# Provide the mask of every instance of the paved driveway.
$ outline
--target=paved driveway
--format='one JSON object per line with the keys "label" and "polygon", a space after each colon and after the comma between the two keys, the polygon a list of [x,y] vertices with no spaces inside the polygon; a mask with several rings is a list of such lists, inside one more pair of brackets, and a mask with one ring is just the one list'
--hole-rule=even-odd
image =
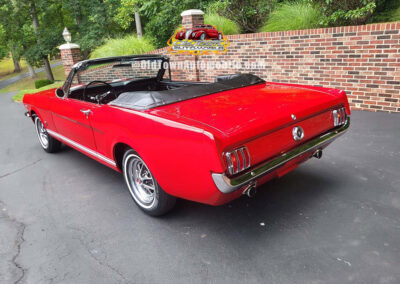
{"label": "paved driveway", "polygon": [[46,154],[39,146],[32,123],[24,117],[22,105],[11,102],[11,95],[0,95],[0,102],[0,283],[116,283],[339,283],[343,282],[362,283],[400,283],[400,116],[396,114],[353,112],[351,131],[328,148],[321,160],[311,160],[280,180],[264,186],[255,199],[242,198],[226,206],[213,207],[180,200],[175,211],[166,217],[157,219],[146,216],[133,204],[119,174],[75,151],[68,148],[58,154]]}

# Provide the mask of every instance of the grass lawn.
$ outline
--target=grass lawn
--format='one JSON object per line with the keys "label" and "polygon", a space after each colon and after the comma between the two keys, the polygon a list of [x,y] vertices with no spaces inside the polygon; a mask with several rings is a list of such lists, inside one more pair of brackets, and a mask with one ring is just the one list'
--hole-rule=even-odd
{"label": "grass lawn", "polygon": [[24,95],[28,93],[34,93],[54,88],[60,87],[63,83],[64,82],[55,82],[55,83],[43,87],[38,89],[25,89],[20,91],[15,95],[13,96],[13,100],[20,102],[22,101]]}
{"label": "grass lawn", "polygon": [[[13,60],[10,58],[5,58],[2,60],[0,60],[0,81],[3,80],[8,79],[21,74],[28,72],[28,70],[27,65],[25,60],[21,60],[20,62],[21,68],[21,72],[17,73],[13,73],[14,69]],[[51,64],[56,62],[60,60],[54,60],[49,62]]]}
{"label": "grass lawn", "polygon": [[29,71],[28,70],[25,60],[21,60],[20,62],[21,68],[21,72],[19,73],[15,73],[13,72],[14,70],[13,60],[10,58],[5,58],[2,60],[0,60],[0,80],[4,80],[24,73]]}
{"label": "grass lawn", "polygon": [[[4,93],[16,91],[26,90],[30,90],[35,89],[35,80],[44,79],[46,79],[46,76],[44,70],[43,72],[37,73],[37,77],[34,79],[29,78],[25,78],[0,90],[0,93]],[[52,68],[52,69],[55,80],[60,81],[64,81],[65,79],[64,70],[62,65]]]}

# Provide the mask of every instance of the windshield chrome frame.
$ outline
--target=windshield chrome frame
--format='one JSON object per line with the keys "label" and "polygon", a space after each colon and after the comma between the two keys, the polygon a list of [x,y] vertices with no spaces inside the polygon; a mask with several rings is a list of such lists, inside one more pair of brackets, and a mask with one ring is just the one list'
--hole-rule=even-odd
{"label": "windshield chrome frame", "polygon": [[169,59],[167,56],[157,55],[138,55],[136,56],[124,56],[116,57],[102,58],[90,60],[81,61],[77,63],[72,67],[70,72],[67,77],[62,87],[64,94],[64,98],[68,98],[70,94],[70,90],[74,76],[80,71],[85,70],[90,66],[99,64],[117,62],[147,60],[155,59],[161,60],[161,66],[158,72],[163,69],[163,77],[165,73],[164,64],[166,61],[168,65],[168,72],[170,82],[171,80],[171,73]]}

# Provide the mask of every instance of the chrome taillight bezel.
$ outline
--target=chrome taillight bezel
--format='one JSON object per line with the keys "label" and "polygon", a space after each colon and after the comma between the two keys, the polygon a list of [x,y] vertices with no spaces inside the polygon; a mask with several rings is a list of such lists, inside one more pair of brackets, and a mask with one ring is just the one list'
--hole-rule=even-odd
{"label": "chrome taillight bezel", "polygon": [[335,127],[338,126],[344,125],[347,119],[346,109],[343,106],[342,108],[336,109],[332,111],[334,125]]}
{"label": "chrome taillight bezel", "polygon": [[[227,168],[230,175],[234,175],[247,169],[250,168],[251,162],[250,154],[246,146],[235,149],[235,150],[227,152],[224,154],[227,165]],[[236,162],[236,165],[232,160],[232,154],[235,158]]]}

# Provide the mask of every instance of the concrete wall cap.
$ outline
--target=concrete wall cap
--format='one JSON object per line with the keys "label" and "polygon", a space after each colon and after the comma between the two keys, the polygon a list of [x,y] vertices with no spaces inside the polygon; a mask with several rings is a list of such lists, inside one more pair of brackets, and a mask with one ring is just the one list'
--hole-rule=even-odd
{"label": "concrete wall cap", "polygon": [[67,43],[65,44],[64,44],[58,47],[60,50],[71,49],[78,49],[81,47],[77,44],[71,43]]}
{"label": "concrete wall cap", "polygon": [[196,15],[204,15],[204,12],[198,9],[189,9],[191,10],[186,10],[181,13],[182,18],[183,16]]}

